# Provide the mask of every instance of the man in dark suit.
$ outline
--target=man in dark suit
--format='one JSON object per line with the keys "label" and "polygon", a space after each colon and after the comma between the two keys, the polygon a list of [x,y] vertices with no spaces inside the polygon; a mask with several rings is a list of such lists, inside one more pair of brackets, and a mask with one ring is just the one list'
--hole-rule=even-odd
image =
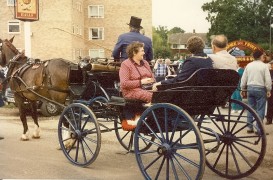
{"label": "man in dark suit", "polygon": [[144,53],[145,51],[144,59],[148,61],[148,62],[152,60],[153,58],[152,42],[150,38],[145,36],[144,35],[140,33],[140,31],[142,28],[141,23],[142,19],[134,16],[131,16],[131,19],[129,24],[130,32],[122,34],[118,37],[118,40],[114,48],[112,55],[115,60],[119,60],[122,61],[128,58],[126,51],[127,46],[133,42],[134,41],[138,41],[144,43]]}

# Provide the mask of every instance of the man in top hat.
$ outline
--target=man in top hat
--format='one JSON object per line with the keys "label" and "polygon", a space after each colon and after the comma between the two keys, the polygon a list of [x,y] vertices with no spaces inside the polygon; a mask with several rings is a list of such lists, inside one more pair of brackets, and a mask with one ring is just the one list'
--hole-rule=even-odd
{"label": "man in top hat", "polygon": [[145,51],[144,59],[148,61],[151,61],[153,58],[152,42],[150,38],[145,36],[144,35],[140,33],[140,31],[142,28],[141,23],[142,19],[134,16],[131,16],[130,23],[128,24],[130,29],[130,32],[122,34],[118,37],[118,40],[114,48],[112,55],[115,60],[119,60],[122,61],[126,59],[127,59],[126,49],[128,45],[134,41],[138,41],[144,43],[144,53]]}

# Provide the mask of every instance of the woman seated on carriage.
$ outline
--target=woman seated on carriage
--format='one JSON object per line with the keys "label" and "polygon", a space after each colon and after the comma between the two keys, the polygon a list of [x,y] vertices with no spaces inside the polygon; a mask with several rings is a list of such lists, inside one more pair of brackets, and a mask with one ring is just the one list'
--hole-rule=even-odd
{"label": "woman seated on carriage", "polygon": [[[155,78],[148,62],[143,59],[144,54],[144,44],[136,41],[127,46],[126,51],[128,55],[128,59],[122,62],[119,72],[120,82],[120,86],[122,94],[125,99],[130,99],[143,101],[143,102],[147,103],[151,102],[152,96],[152,92],[147,90],[143,89],[143,86],[148,85],[155,82]],[[136,123],[129,120],[130,119],[134,119],[135,114],[141,114],[144,109],[125,107],[124,112],[125,110],[125,118],[128,121],[122,121],[123,128],[129,130],[135,127]],[[126,128],[127,123],[133,127]]]}
{"label": "woman seated on carriage", "polygon": [[154,84],[153,85],[153,91],[157,91],[157,86],[160,85],[170,84],[186,80],[187,79],[196,71],[199,69],[204,68],[213,68],[211,58],[206,55],[203,51],[205,47],[205,43],[204,42],[200,37],[196,36],[193,36],[188,39],[187,44],[187,48],[192,54],[192,56],[187,58],[184,62],[183,64],[178,71],[177,76],[174,77],[174,78],[161,81]]}

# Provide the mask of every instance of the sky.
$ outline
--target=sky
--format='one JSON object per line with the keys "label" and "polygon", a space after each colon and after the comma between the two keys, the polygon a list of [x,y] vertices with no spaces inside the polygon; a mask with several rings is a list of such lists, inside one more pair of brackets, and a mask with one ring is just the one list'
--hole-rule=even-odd
{"label": "sky", "polygon": [[201,7],[204,3],[209,2],[212,0],[152,0],[152,16],[153,26],[158,27],[159,25],[162,26],[167,26],[168,31],[174,27],[179,27],[187,32],[193,32],[194,28],[196,33],[207,33],[210,27],[210,23],[205,19],[207,16],[207,12],[203,12],[203,11]]}

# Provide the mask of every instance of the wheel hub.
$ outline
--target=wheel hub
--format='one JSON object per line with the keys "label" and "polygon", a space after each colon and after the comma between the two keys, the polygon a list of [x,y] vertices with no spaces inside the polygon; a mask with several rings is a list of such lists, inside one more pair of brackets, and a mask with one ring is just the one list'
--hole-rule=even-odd
{"label": "wheel hub", "polygon": [[76,139],[80,139],[82,136],[82,132],[80,130],[76,130],[71,134],[71,138]]}
{"label": "wheel hub", "polygon": [[157,151],[159,155],[167,155],[171,154],[171,151],[172,149],[170,145],[166,143],[163,144],[159,147],[158,147]]}
{"label": "wheel hub", "polygon": [[221,139],[224,143],[229,145],[233,143],[235,141],[235,137],[237,137],[230,132],[227,132],[224,134],[223,135],[221,138]]}

